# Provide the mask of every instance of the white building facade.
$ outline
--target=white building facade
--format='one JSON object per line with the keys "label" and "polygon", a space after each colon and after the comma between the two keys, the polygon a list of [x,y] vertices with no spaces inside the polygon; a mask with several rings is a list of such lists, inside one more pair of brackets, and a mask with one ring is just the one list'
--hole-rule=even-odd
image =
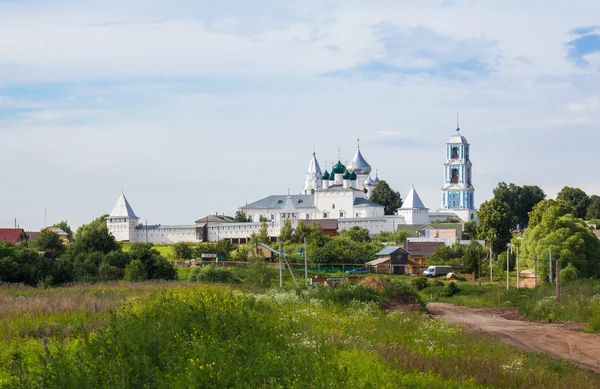
{"label": "white building facade", "polygon": [[271,195],[240,208],[251,221],[242,223],[234,222],[232,218],[213,216],[198,220],[194,225],[143,225],[122,192],[107,220],[108,231],[119,241],[163,243],[216,241],[229,238],[233,243],[247,243],[252,234],[258,234],[265,224],[270,237],[277,237],[285,221],[289,219],[295,227],[300,220],[313,220],[336,219],[339,231],[355,227],[367,228],[373,236],[382,231],[394,232],[399,225],[408,224],[424,225],[434,221],[442,221],[449,218],[464,222],[477,219],[474,207],[474,188],[472,184],[472,166],[469,156],[469,142],[458,132],[447,142],[444,166],[444,184],[441,191],[442,207],[438,212],[431,212],[423,203],[414,186],[410,190],[401,208],[397,210],[396,215],[384,215],[384,207],[369,200],[370,195],[379,182],[378,176],[371,178],[372,169],[363,156],[359,145],[351,162],[345,167],[340,160],[328,171],[322,172],[314,151],[305,176],[303,189],[300,195]]}

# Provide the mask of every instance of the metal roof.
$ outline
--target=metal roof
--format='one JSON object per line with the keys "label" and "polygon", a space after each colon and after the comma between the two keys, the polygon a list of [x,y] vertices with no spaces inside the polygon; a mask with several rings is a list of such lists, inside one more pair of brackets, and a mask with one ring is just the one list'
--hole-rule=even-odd
{"label": "metal roof", "polygon": [[376,252],[376,256],[390,255],[400,250],[401,251],[407,251],[398,246],[389,246],[387,247],[386,247],[377,253]]}
{"label": "metal roof", "polygon": [[414,185],[409,192],[404,202],[401,207],[401,209],[427,209],[424,205],[414,187]]}
{"label": "metal roof", "polygon": [[108,218],[134,218],[138,219],[123,193],[122,193],[115,205]]}
{"label": "metal roof", "polygon": [[[287,195],[272,195],[241,207],[240,209],[279,209],[283,208]],[[310,208],[314,207],[314,196],[311,194],[307,195],[290,195],[293,204],[295,208]]]}
{"label": "metal roof", "polygon": [[284,204],[280,211],[282,213],[291,214],[296,213],[296,209],[294,205],[290,195],[288,195],[285,200],[284,203]]}
{"label": "metal roof", "polygon": [[365,198],[355,198],[354,201],[354,205],[355,207],[370,206],[375,207],[379,207],[383,208],[384,206],[377,203],[371,201]]}
{"label": "metal roof", "polygon": [[361,153],[358,146],[356,152],[352,160],[348,166],[347,165],[347,170],[352,170],[358,174],[370,174],[372,169],[371,167],[364,158]]}

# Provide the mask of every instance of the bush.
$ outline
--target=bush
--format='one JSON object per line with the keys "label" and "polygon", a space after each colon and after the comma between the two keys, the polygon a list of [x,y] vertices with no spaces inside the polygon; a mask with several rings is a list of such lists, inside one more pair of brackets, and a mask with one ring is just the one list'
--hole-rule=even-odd
{"label": "bush", "polygon": [[561,270],[560,271],[560,280],[563,281],[567,282],[576,280],[578,277],[579,273],[576,267],[571,263],[569,263],[567,267]]}
{"label": "bush", "polygon": [[443,297],[451,297],[460,292],[460,289],[456,283],[452,282],[450,282],[445,286],[443,291],[442,294]]}
{"label": "bush", "polygon": [[428,287],[428,281],[426,277],[424,276],[420,276],[416,278],[411,280],[412,285],[418,290],[422,290]]}
{"label": "bush", "polygon": [[444,283],[439,279],[435,279],[433,282],[433,286],[444,286]]}
{"label": "bush", "polygon": [[238,276],[235,274],[228,268],[220,266],[210,265],[199,267],[195,267],[191,272],[189,277],[189,281],[196,282],[221,283],[239,283],[241,282]]}
{"label": "bush", "polygon": [[147,274],[145,269],[143,265],[140,260],[132,260],[125,268],[124,281],[135,282],[142,281],[147,279]]}
{"label": "bush", "polygon": [[268,266],[266,262],[257,260],[249,266],[248,270],[248,274],[245,281],[249,284],[261,287],[267,288],[271,286],[272,281],[276,276],[275,272],[272,271]]}

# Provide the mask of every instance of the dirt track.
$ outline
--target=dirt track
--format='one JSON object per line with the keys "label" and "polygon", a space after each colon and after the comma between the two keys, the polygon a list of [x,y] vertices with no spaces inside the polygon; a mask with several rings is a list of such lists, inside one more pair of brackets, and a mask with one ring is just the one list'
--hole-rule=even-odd
{"label": "dirt track", "polygon": [[547,324],[518,320],[512,320],[505,318],[517,316],[515,310],[506,309],[484,308],[477,309],[443,303],[429,303],[426,308],[433,314],[447,321],[463,325],[473,330],[486,332],[498,337],[505,342],[524,350],[549,354],[557,358],[566,360],[600,373],[600,336],[577,331],[573,326],[558,324]]}

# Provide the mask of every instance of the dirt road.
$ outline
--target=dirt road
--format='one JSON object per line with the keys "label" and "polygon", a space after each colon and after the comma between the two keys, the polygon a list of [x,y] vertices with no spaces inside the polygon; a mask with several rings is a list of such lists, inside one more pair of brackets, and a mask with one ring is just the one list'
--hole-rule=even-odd
{"label": "dirt road", "polygon": [[481,308],[477,309],[443,303],[429,303],[426,308],[433,314],[447,321],[463,325],[473,330],[486,332],[498,337],[505,342],[524,350],[549,354],[557,358],[567,360],[600,373],[600,336],[577,331],[573,326],[557,324],[547,324],[518,320],[510,320],[505,317],[515,317],[515,311],[491,308]]}

